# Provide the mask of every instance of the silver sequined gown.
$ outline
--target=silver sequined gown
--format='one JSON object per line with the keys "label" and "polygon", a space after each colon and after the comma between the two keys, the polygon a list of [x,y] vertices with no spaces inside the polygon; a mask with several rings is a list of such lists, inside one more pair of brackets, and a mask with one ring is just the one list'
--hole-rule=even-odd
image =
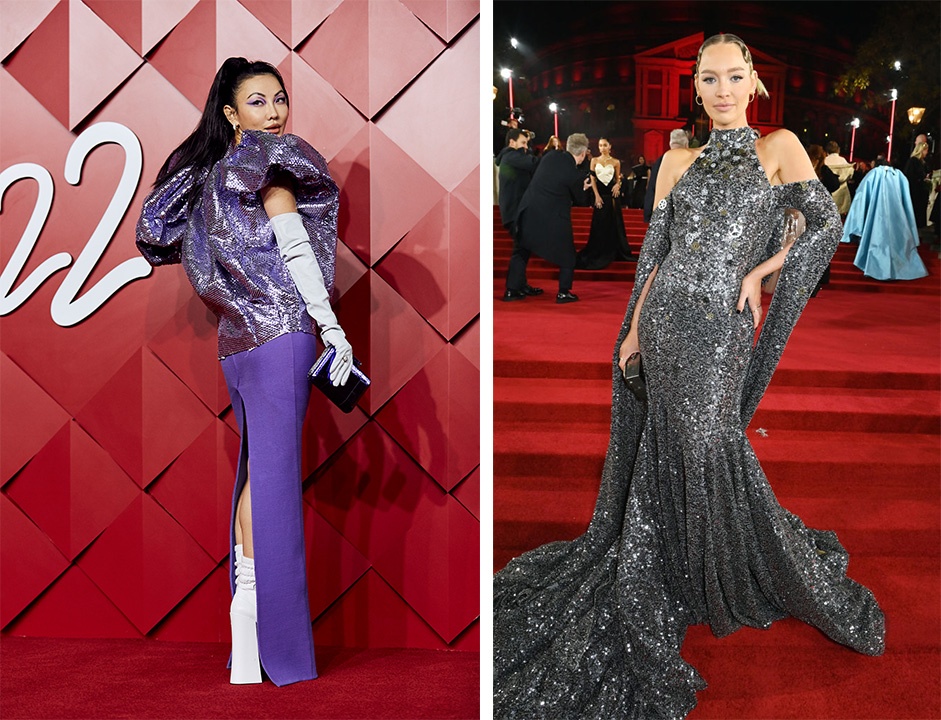
{"label": "silver sequined gown", "polygon": [[[494,579],[494,715],[499,718],[684,718],[696,704],[695,693],[707,684],[678,654],[688,625],[708,622],[718,637],[745,625],[764,628],[789,614],[816,626],[833,639],[865,654],[880,655],[884,648],[884,616],[870,591],[846,577],[848,556],[833,533],[810,529],[779,505],[744,433],[792,328],[840,238],[840,220],[829,194],[817,180],[771,187],[757,157],[753,129],[714,130],[706,148],[655,212],[640,255],[635,286],[612,358],[613,399],[611,437],[595,511],[587,533],[571,542],[550,543],[511,561]],[[751,313],[734,311],[743,277],[780,247],[787,207],[802,211],[808,226],[788,254],[758,342],[754,347]],[[649,406],[643,407],[625,388],[615,361],[641,288],[654,267],[659,269],[641,311],[638,331],[648,384]]]}

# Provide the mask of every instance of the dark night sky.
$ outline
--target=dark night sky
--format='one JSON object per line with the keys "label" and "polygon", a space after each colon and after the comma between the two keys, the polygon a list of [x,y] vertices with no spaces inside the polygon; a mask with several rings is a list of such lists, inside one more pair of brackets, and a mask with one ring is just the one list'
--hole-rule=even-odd
{"label": "dark night sky", "polygon": [[[599,13],[608,2],[595,0],[562,1],[494,0],[494,45],[497,53],[512,35],[538,49],[585,32],[597,32],[604,29],[604,24],[598,20]],[[667,0],[671,4],[702,11],[704,17],[721,29],[722,23],[733,24],[741,6],[768,5],[786,9],[788,13],[822,20],[828,27],[836,28],[854,44],[863,41],[874,29],[881,6],[895,2],[875,1],[839,2],[782,0],[778,2],[747,3],[706,1],[686,2]],[[637,9],[638,22],[657,16],[660,10],[668,2],[652,1],[629,3]],[[706,34],[711,34],[711,29],[704,27]]]}

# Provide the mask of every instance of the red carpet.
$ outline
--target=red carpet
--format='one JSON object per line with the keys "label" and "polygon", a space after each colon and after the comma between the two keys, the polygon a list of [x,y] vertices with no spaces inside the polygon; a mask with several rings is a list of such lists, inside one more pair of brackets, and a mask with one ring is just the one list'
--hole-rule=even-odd
{"label": "red carpet", "polygon": [[0,643],[0,716],[4,718],[51,718],[75,720],[89,718],[165,718],[177,720],[192,718],[312,718],[325,719],[446,718],[467,719],[479,717],[479,657],[478,653],[423,650],[364,650],[317,648],[319,679],[278,688],[268,681],[260,685],[231,686],[225,668],[229,647],[221,644],[161,642],[146,640],[90,640],[4,637]]}
{"label": "red carpet", "polygon": [[[932,275],[917,281],[886,283],[865,278],[852,264],[856,247],[841,246],[832,265],[832,281],[809,305],[795,331],[773,381],[749,429],[749,437],[782,504],[813,526],[834,529],[851,554],[850,575],[872,589],[887,615],[887,653],[881,658],[867,658],[841,647],[802,623],[786,619],[767,631],[747,629],[718,641],[705,626],[691,628],[682,652],[710,684],[690,718],[941,718],[941,556],[941,267],[936,254],[921,253]],[[494,301],[494,570],[501,568],[513,556],[547,541],[574,538],[586,529],[594,503],[608,439],[610,412],[610,357],[633,281],[633,263],[615,263],[604,271],[576,272],[574,290],[583,301],[563,306],[554,305],[556,270],[536,258],[530,262],[529,281],[547,291],[543,296],[510,303]],[[495,298],[501,295],[511,244],[495,216]],[[636,251],[645,229],[639,211],[627,210],[625,218],[629,239]],[[591,209],[573,210],[577,248],[586,240]]]}

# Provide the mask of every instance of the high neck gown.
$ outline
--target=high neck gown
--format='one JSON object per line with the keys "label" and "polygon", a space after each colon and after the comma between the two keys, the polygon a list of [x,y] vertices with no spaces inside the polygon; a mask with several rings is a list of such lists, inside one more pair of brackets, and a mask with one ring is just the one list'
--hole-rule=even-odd
{"label": "high neck gown", "polygon": [[[747,128],[713,131],[709,144],[655,211],[640,256],[635,287],[612,357],[613,402],[611,436],[596,507],[588,531],[576,540],[542,546],[511,561],[494,579],[494,716],[500,718],[683,718],[696,704],[695,694],[706,682],[679,654],[688,625],[708,623],[718,637],[745,625],[762,628],[789,614],[814,625],[835,640],[865,654],[879,655],[884,649],[884,616],[870,591],[846,577],[848,556],[833,533],[810,529],[778,503],[747,439],[745,429],[777,363],[791,329],[841,236],[839,218],[829,194],[817,180],[771,187],[755,151],[756,132]],[[792,206],[804,213],[808,227],[789,252],[756,346],[751,313],[734,310],[742,280],[752,268],[781,248],[785,210]],[[627,391],[616,364],[619,345],[627,333],[640,288],[656,265],[659,269],[641,311],[638,332],[648,386],[648,403],[644,406]]]}

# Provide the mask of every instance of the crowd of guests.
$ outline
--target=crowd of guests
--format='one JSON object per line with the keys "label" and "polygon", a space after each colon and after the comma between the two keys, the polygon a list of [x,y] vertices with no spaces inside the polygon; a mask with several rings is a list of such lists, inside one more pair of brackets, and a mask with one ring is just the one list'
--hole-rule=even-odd
{"label": "crowd of guests", "polygon": [[[534,134],[513,124],[506,134],[506,145],[496,154],[501,221],[514,241],[503,300],[512,301],[542,294],[544,290],[528,284],[525,274],[529,258],[534,253],[561,268],[556,303],[563,304],[579,301],[572,289],[575,269],[598,270],[617,260],[633,260],[636,256],[625,230],[622,207],[643,208],[645,221],[649,223],[661,157],[650,166],[641,154],[630,167],[615,156],[610,138],[598,138],[596,155],[592,155],[587,136],[575,132],[564,142],[553,134],[540,149],[530,147]],[[844,241],[860,243],[856,264],[868,275],[881,279],[910,279],[928,274],[917,254],[919,239],[938,245],[938,203],[934,203],[929,219],[929,200],[932,190],[927,158],[929,154],[928,136],[918,135],[903,170],[888,167],[884,154],[872,161],[848,162],[835,141],[806,146],[816,175],[831,194],[841,216],[847,221]],[[576,252],[570,210],[573,205],[594,207],[588,242]],[[677,128],[670,133],[669,148],[689,147],[692,139],[687,129]],[[894,268],[859,255],[896,256]],[[817,288],[829,281],[829,268]],[[892,217],[874,218],[875,214],[888,212]],[[891,252],[881,245],[892,245]]]}

